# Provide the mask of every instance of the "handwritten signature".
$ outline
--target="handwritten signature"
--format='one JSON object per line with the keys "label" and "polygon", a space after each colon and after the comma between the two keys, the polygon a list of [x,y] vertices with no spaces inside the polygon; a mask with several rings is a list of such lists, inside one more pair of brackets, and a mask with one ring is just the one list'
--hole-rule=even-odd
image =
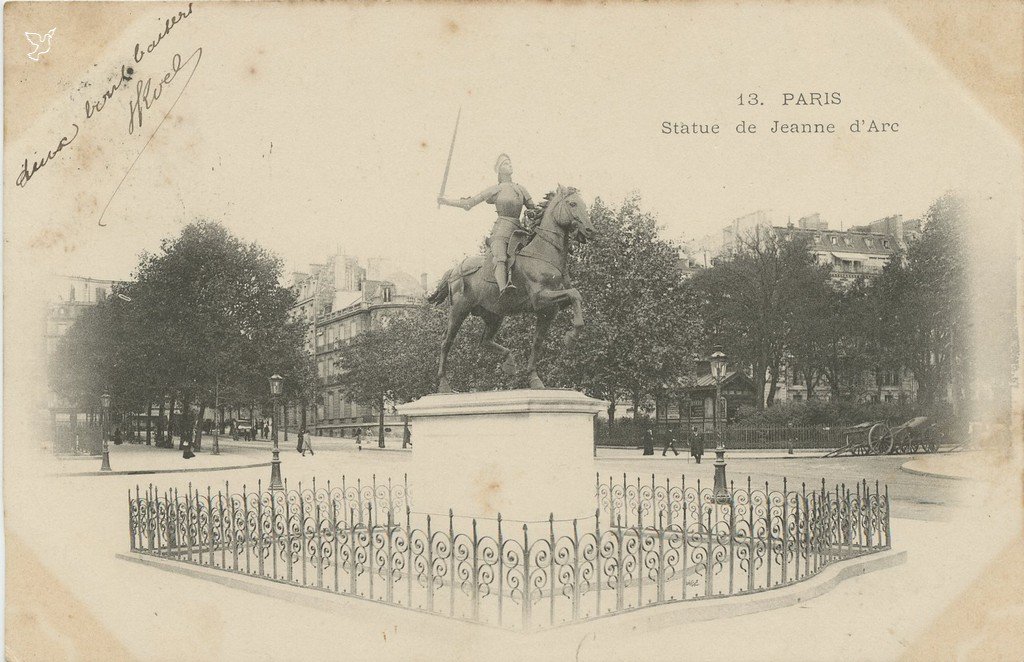
{"label": "handwritten signature", "polygon": [[[171,71],[158,79],[154,86],[153,77],[137,82],[135,99],[129,99],[129,134],[133,134],[136,127],[141,127],[143,112],[150,109],[160,96],[165,86],[170,84],[181,70],[194,60],[194,65],[181,91],[187,86],[202,55],[202,49],[198,48],[184,60],[179,52],[172,57]],[[15,184],[24,188],[34,176],[75,140],[79,134],[80,124],[72,123],[73,133],[68,132],[60,138],[55,147],[48,149],[43,157],[24,158]],[[122,65],[119,78],[95,100],[86,100],[84,121],[89,121],[104,109],[120,90],[128,87],[135,73],[131,66]],[[180,11],[163,22],[163,28],[144,48],[141,42],[135,44],[132,55],[133,63],[139,65],[145,57],[153,53],[178,23],[192,15],[194,3],[189,3],[186,11]],[[151,140],[151,135],[132,163],[132,167]],[[180,92],[166,113],[173,108],[181,94]],[[101,213],[99,224],[104,226]],[[154,132],[163,124],[162,119]]]}
{"label": "handwritten signature", "polygon": [[144,111],[148,111],[163,93],[164,86],[172,83],[179,72],[183,69],[195,58],[195,63],[185,83],[186,87],[201,59],[202,53],[202,48],[198,48],[184,61],[180,53],[175,53],[172,59],[171,70],[162,76],[154,87],[152,76],[145,81],[139,80],[136,85],[136,98],[129,101],[129,109],[130,117],[128,133],[133,134],[137,125],[141,128],[143,121]]}
{"label": "handwritten signature", "polygon": [[153,77],[149,78],[145,81],[139,80],[136,85],[136,99],[129,101],[130,119],[128,133],[133,134],[137,125],[141,128],[144,115],[160,97],[165,86],[173,82],[179,72],[186,68],[188,64],[194,60],[193,66],[173,103],[169,107],[115,188],[103,209],[98,220],[98,225],[105,226],[103,219],[107,209],[122,185],[184,92],[192,78],[202,58],[202,48],[198,47],[189,57],[183,60],[180,53],[175,53],[172,59],[171,70],[159,78],[157,85],[153,87]]}

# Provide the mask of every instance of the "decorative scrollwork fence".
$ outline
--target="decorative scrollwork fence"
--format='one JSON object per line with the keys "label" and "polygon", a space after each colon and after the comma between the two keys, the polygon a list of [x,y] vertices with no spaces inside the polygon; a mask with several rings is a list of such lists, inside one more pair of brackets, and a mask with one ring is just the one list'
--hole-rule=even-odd
{"label": "decorative scrollwork fence", "polygon": [[785,480],[780,491],[751,485],[731,489],[729,501],[716,501],[710,489],[665,479],[633,480],[623,475],[622,481],[597,479],[597,506],[594,516],[583,519],[525,522],[428,515],[411,510],[406,483],[377,483],[277,490],[221,491],[137,489],[129,495],[130,538],[133,551],[484,624],[520,630],[564,624],[653,605],[763,591],[806,579],[833,562],[890,548],[889,494],[862,482],[851,488],[789,490]]}

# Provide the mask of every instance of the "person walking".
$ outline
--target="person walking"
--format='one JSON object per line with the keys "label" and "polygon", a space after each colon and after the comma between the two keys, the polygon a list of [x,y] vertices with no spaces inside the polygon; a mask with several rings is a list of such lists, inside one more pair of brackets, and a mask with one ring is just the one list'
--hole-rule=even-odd
{"label": "person walking", "polygon": [[653,430],[650,424],[644,423],[642,432],[643,444],[643,456],[654,455],[654,441]]}
{"label": "person walking", "polygon": [[363,431],[361,427],[356,427],[356,433],[357,449],[360,450],[362,449],[362,445]]}
{"label": "person walking", "polygon": [[311,455],[315,455],[309,439],[308,431],[304,425],[298,431],[298,444],[297,449],[304,457],[307,449]]}
{"label": "person walking", "polygon": [[665,442],[662,455],[667,456],[667,451],[671,449],[675,456],[680,455],[676,448],[677,436],[677,429],[671,426],[666,430],[665,437]]}
{"label": "person walking", "polygon": [[690,442],[690,455],[693,456],[697,464],[701,463],[701,458],[704,452],[703,437],[699,431],[697,426],[692,427]]}
{"label": "person walking", "polygon": [[411,434],[409,424],[407,419],[404,423],[402,448],[404,449],[410,447],[411,447]]}

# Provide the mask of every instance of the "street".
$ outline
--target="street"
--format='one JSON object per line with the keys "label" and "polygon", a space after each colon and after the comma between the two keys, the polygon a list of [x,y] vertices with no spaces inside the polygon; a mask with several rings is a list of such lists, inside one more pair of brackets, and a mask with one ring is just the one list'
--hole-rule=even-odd
{"label": "street", "polygon": [[[829,659],[858,658],[886,659],[901,654],[942,607],[936,596],[954,597],[1013,532],[1012,522],[994,509],[1009,500],[986,499],[995,486],[908,474],[899,469],[908,457],[814,458],[727,458],[730,480],[779,483],[784,475],[791,484],[866,480],[887,483],[893,502],[893,547],[908,550],[907,564],[847,581],[808,603],[758,614],[687,625],[653,634],[616,626],[616,618],[535,635],[512,635],[350,599],[346,604],[346,617],[116,559],[115,554],[128,552],[127,495],[137,485],[206,490],[251,488],[269,478],[268,466],[213,471],[135,475],[46,476],[8,481],[10,553],[32,552],[42,570],[32,578],[39,591],[58,591],[97,621],[92,640],[146,659],[290,659],[288,640],[300,636],[326,659],[339,659],[342,639],[349,659],[415,659],[429,655],[466,659],[501,659],[515,650],[517,659],[566,659],[579,649],[582,659],[619,659],[648,636],[678,638],[681,646],[694,645],[695,638],[734,636],[750,642],[732,650],[747,658],[778,658],[785,651],[795,659],[822,659],[823,643],[816,638],[782,642],[772,636],[798,613],[802,630],[828,633]],[[329,479],[400,480],[412,454],[395,450],[356,450],[351,439],[314,439],[315,456],[299,456],[292,436],[287,447],[282,440],[282,471],[290,486],[316,478],[319,486]],[[688,481],[711,481],[713,462],[697,465],[683,456],[642,458],[637,451],[601,450],[597,463],[599,471],[612,475],[685,475]],[[179,451],[141,446],[111,448],[113,470],[130,463],[135,470],[145,458],[154,470],[176,470],[186,466]],[[12,605],[9,634],[36,637],[40,651],[59,644],[56,634],[63,626],[53,622],[36,627],[16,627],[19,618],[49,619],[31,604]],[[218,462],[242,465],[269,461],[270,444],[223,441]],[[841,605],[863,607],[863,617],[835,629],[831,614]],[[193,630],[216,636],[216,650],[195,648]],[[984,543],[958,547],[954,555],[940,539],[959,545],[964,539]],[[277,620],[289,623],[287,633],[274,631]],[[701,658],[715,657],[703,646]],[[37,462],[52,464],[52,458],[38,457]],[[979,505],[988,517],[974,516]]]}

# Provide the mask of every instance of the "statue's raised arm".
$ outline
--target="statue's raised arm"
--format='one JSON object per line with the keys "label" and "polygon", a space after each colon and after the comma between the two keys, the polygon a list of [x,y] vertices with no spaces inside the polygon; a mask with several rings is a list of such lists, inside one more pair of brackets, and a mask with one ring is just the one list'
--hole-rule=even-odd
{"label": "statue's raised arm", "polygon": [[461,208],[467,211],[484,201],[489,199],[497,193],[498,186],[494,185],[475,195],[470,197],[464,197],[453,200],[445,197],[438,197],[437,201],[439,205],[451,206]]}

